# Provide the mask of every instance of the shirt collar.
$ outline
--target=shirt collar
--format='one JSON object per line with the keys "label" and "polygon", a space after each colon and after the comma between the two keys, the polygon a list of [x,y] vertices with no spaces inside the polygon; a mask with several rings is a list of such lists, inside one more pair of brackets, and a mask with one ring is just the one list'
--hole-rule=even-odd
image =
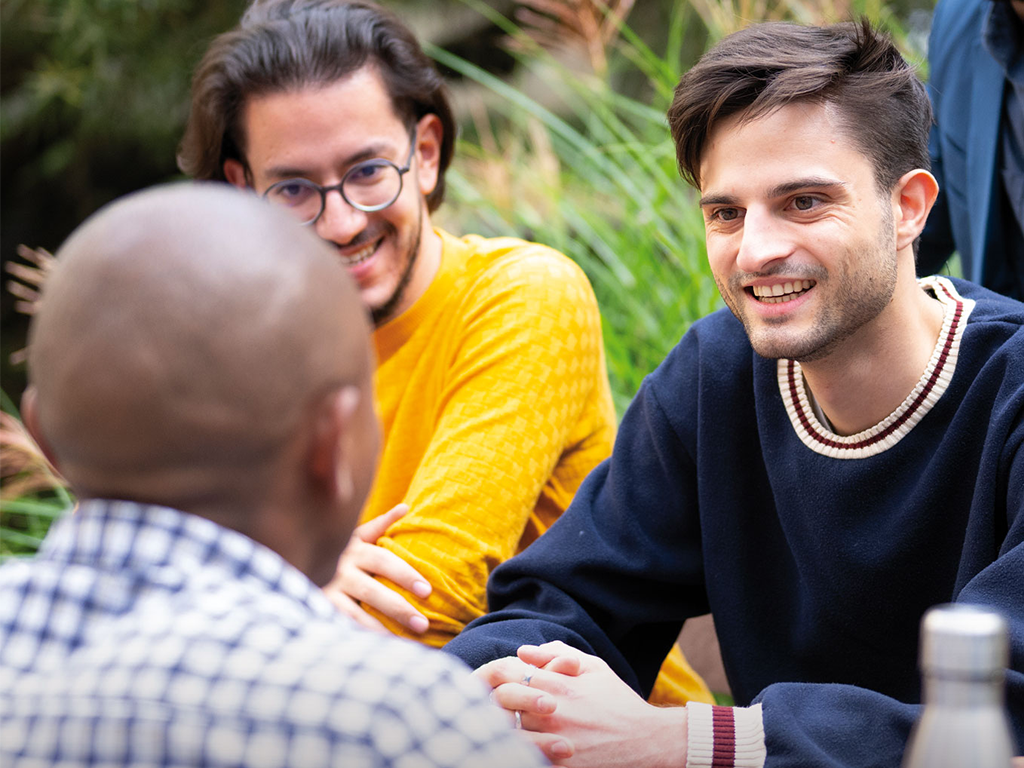
{"label": "shirt collar", "polygon": [[39,552],[39,559],[120,571],[128,570],[139,574],[142,579],[172,589],[182,587],[197,573],[203,573],[205,578],[220,578],[252,583],[259,588],[279,593],[304,606],[315,615],[330,619],[339,615],[317,586],[275,552],[242,534],[201,517],[166,507],[117,500],[91,499],[80,503],[76,511],[54,523]]}

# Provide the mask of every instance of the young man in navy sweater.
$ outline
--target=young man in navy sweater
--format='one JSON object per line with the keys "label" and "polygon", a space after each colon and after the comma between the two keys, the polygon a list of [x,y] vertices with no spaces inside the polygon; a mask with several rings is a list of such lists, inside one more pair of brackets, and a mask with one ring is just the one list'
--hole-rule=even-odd
{"label": "young man in navy sweater", "polygon": [[[494,688],[493,696],[556,762],[567,766],[898,765],[919,706],[918,623],[927,606],[952,601],[980,603],[1001,611],[1010,621],[1013,662],[1007,676],[1010,715],[1018,743],[1024,739],[1024,305],[963,281],[939,277],[915,279],[915,245],[939,189],[928,168],[929,103],[924,87],[890,42],[863,24],[820,28],[764,23],[732,35],[705,56],[681,81],[668,116],[683,175],[701,194],[710,264],[728,308],[697,322],[642,387],[623,421],[612,458],[589,475],[566,514],[538,543],[494,572],[489,587],[491,613],[475,622],[448,646]],[[653,708],[642,699],[685,618],[712,611],[737,707]]]}

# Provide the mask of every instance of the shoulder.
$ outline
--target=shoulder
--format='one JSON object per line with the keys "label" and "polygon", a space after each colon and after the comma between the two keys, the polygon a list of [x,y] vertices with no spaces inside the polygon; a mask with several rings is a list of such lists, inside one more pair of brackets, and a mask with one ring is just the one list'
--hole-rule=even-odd
{"label": "shoulder", "polygon": [[655,371],[645,379],[643,392],[656,401],[659,407],[674,424],[692,424],[701,408],[731,407],[752,396],[754,353],[742,325],[728,309],[720,309],[694,323]]}
{"label": "shoulder", "polygon": [[960,340],[955,346],[957,361],[951,385],[955,391],[963,392],[963,407],[977,407],[980,411],[1004,410],[1012,403],[1017,403],[1016,408],[1024,408],[1024,304],[967,281],[951,278],[928,278],[939,288],[944,283],[955,291],[955,298],[963,303],[964,311],[969,312]]}
{"label": "shoulder", "polygon": [[990,0],[939,0],[933,15],[929,43],[929,59],[934,66],[940,63],[937,59],[947,56],[950,48],[963,49],[968,41],[980,37],[983,22],[990,5]]}
{"label": "shoulder", "polygon": [[547,294],[593,301],[593,293],[585,273],[575,262],[551,247],[513,237],[499,237],[487,238],[476,235],[469,235],[459,238],[451,238],[464,247],[464,272],[477,289],[489,288],[507,291],[528,288]]}
{"label": "shoulder", "polygon": [[1007,297],[972,282],[956,278],[947,278],[959,296],[973,303],[965,331],[984,336],[997,344],[1005,343],[1017,350],[1024,341],[1021,331],[1024,327],[1024,303]]}
{"label": "shoulder", "polygon": [[751,368],[753,351],[743,327],[730,310],[723,308],[693,323],[681,340],[665,359],[652,376],[656,381],[666,380],[677,381],[684,377],[694,375],[725,380],[735,380],[738,374]]}

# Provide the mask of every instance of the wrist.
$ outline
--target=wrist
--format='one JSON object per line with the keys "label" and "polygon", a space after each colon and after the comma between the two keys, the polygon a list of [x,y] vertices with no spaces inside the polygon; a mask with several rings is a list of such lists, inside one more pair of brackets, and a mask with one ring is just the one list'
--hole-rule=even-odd
{"label": "wrist", "polygon": [[655,749],[654,760],[649,764],[654,768],[685,768],[687,759],[687,743],[688,717],[686,707],[653,707],[657,718],[656,724],[651,734],[651,742]]}

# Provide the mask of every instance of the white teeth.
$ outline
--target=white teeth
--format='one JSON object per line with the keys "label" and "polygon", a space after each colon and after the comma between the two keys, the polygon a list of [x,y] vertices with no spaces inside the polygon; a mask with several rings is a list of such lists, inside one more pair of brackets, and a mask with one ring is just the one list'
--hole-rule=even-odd
{"label": "white teeth", "polygon": [[785,303],[798,296],[813,286],[815,282],[808,280],[796,280],[791,282],[777,283],[770,286],[764,285],[751,286],[752,293],[761,301],[767,303]]}
{"label": "white teeth", "polygon": [[375,242],[348,256],[341,256],[342,262],[347,266],[354,266],[369,258],[375,251],[379,243]]}

